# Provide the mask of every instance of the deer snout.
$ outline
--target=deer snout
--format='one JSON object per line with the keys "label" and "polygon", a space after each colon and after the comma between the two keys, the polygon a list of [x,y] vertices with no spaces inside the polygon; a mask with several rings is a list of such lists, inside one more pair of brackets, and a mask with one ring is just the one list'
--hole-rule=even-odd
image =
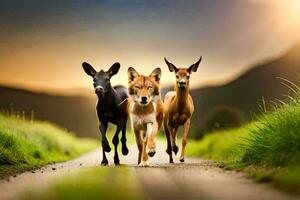
{"label": "deer snout", "polygon": [[98,93],[102,93],[103,91],[103,87],[101,86],[96,86],[95,88],[95,92]]}
{"label": "deer snout", "polygon": [[178,81],[178,84],[180,88],[185,88],[186,86],[186,80],[182,79]]}

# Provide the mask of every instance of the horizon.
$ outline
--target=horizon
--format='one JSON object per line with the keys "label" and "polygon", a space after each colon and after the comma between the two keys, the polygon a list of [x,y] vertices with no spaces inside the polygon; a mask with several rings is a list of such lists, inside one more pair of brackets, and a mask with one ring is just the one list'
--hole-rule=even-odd
{"label": "horizon", "polygon": [[[81,87],[59,88],[37,88],[33,87],[33,88],[20,85],[16,84],[17,85],[9,84],[1,84],[0,82],[0,87],[4,87],[13,89],[29,91],[30,92],[49,95],[54,96],[76,97],[76,96],[80,97],[81,96],[90,97],[94,97],[94,91],[93,87],[85,86]],[[194,90],[206,88],[223,86],[231,83],[237,80],[252,70],[253,70],[263,64],[263,65],[273,61],[283,56],[295,47],[300,46],[300,42],[299,44],[295,45],[288,49],[288,51],[283,53],[283,54],[259,61],[250,65],[240,72],[236,74],[224,81],[220,83],[208,83],[192,87],[191,86],[191,90]],[[166,85],[161,85],[161,89],[173,87],[175,83],[170,83]],[[114,79],[113,77],[112,80]]]}
{"label": "horizon", "polygon": [[69,90],[83,90],[92,88],[92,80],[84,72],[80,64],[84,61],[89,63],[96,69],[107,69],[115,62],[121,62],[121,69],[117,75],[112,78],[112,83],[127,85],[127,78],[126,71],[128,67],[133,67],[147,75],[156,67],[161,67],[163,72],[162,79],[162,87],[174,85],[174,75],[169,72],[163,58],[165,57],[177,67],[189,66],[196,61],[202,54],[203,58],[198,71],[191,76],[192,88],[220,85],[230,82],[257,64],[282,55],[300,41],[300,16],[298,12],[300,5],[299,1],[294,0],[284,1],[280,0],[274,1],[266,0],[262,1],[252,0],[213,0],[191,1],[184,3],[177,1],[157,1],[147,2],[131,1],[127,4],[120,1],[90,1],[83,3],[79,1],[57,2],[57,6],[51,1],[40,2],[31,0],[32,4],[16,1],[2,1],[0,24],[4,27],[0,34],[0,59],[2,60],[0,68],[0,84],[41,92],[60,92],[65,93]]}

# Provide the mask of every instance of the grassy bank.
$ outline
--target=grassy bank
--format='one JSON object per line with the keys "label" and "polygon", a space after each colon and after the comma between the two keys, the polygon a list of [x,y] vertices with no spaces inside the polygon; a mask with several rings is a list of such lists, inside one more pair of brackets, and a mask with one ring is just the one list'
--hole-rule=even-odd
{"label": "grassy bank", "polygon": [[19,197],[22,199],[28,200],[41,199],[49,200],[54,199],[69,200],[78,199],[97,199],[116,200],[114,199],[123,200],[135,200],[142,199],[142,194],[141,189],[134,170],[126,167],[118,167],[116,168],[108,168],[82,169],[76,172],[76,171],[66,175],[56,184],[54,184],[48,188],[44,191],[39,191],[35,190],[26,192]]}
{"label": "grassy bank", "polygon": [[300,193],[300,97],[292,99],[290,103],[277,107],[276,111],[264,115],[255,122],[240,128],[212,133],[206,136],[200,141],[191,141],[187,148],[188,156],[202,156],[219,162],[229,169],[241,169],[248,173],[258,181],[267,181],[282,189],[296,193]]}
{"label": "grassy bank", "polygon": [[98,143],[93,140],[85,139],[80,139],[49,123],[36,121],[32,123],[28,121],[19,119],[1,114],[0,115],[0,178],[6,177],[10,175],[39,167],[46,164],[63,161],[73,158],[83,153],[91,150],[97,147]]}

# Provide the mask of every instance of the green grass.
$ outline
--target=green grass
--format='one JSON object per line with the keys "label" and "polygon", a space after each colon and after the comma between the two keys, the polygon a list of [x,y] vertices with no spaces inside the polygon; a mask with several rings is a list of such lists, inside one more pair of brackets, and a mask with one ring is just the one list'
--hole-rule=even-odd
{"label": "green grass", "polygon": [[290,192],[300,193],[300,94],[297,98],[292,98],[290,102],[277,107],[275,111],[270,113],[266,113],[256,121],[240,128],[230,130],[226,130],[213,133],[206,136],[200,141],[192,141],[187,146],[187,154],[190,156],[200,156],[217,161],[229,169],[239,169],[243,170],[260,182],[268,181],[277,187]]}
{"label": "green grass", "polygon": [[98,143],[93,140],[76,138],[73,134],[69,133],[54,125],[49,123],[36,121],[32,123],[28,121],[19,119],[15,117],[8,116],[1,114],[0,115],[0,178],[3,178],[13,174],[36,168],[51,163],[63,161],[73,158],[83,153],[91,150],[97,147]]}
{"label": "green grass", "polygon": [[198,141],[189,141],[187,147],[187,152],[189,156],[200,156],[215,160],[221,161],[234,162],[240,159],[242,153],[239,146],[242,142],[244,136],[248,135],[248,127],[253,125],[248,125],[245,127],[221,131],[205,135],[202,140]]}
{"label": "green grass", "polygon": [[84,199],[88,199],[92,200],[94,199],[113,200],[117,199],[124,200],[140,200],[142,197],[142,191],[138,182],[134,169],[125,167],[118,167],[114,168],[102,168],[82,169],[79,171],[63,176],[61,180],[57,183],[51,186],[45,190],[38,191],[34,190],[32,191],[28,191],[21,195],[21,199],[30,200],[37,200],[42,199],[47,200],[58,199],[65,200]]}

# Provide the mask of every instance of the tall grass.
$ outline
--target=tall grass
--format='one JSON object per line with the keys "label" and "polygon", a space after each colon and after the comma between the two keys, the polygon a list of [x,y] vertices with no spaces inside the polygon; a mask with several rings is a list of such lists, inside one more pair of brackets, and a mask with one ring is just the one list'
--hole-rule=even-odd
{"label": "tall grass", "polygon": [[292,92],[293,96],[286,96],[289,100],[288,104],[278,100],[275,106],[275,111],[264,114],[255,121],[250,124],[237,129],[223,131],[214,133],[207,136],[201,141],[196,142],[192,142],[192,145],[188,146],[188,154],[194,156],[201,156],[223,162],[226,166],[236,168],[243,166],[245,170],[254,176],[258,180],[267,180],[271,181],[277,186],[283,189],[295,192],[300,191],[300,87],[284,79],[282,79]]}
{"label": "tall grass", "polygon": [[247,141],[243,143],[245,153],[242,159],[243,162],[249,163],[253,163],[266,164],[274,166],[283,166],[287,165],[292,162],[300,161],[300,103],[298,102],[297,104],[289,105],[284,107],[269,115],[264,116],[260,119],[259,123],[256,123],[256,129],[250,129],[250,134],[247,138]]}
{"label": "tall grass", "polygon": [[285,166],[291,163],[300,162],[300,88],[295,84],[283,79],[285,85],[289,87],[296,97],[286,96],[290,99],[290,103],[282,103],[282,105],[277,107],[276,111],[262,116],[256,124],[255,129],[250,129],[250,134],[243,146],[245,149],[245,153],[241,161],[248,163],[265,164],[273,166]]}
{"label": "tall grass", "polygon": [[39,121],[32,122],[24,120],[11,116],[0,114],[0,177],[2,177],[17,172],[22,171],[50,163],[62,161],[72,158],[82,153],[97,147],[99,145],[94,140],[82,139],[76,138],[73,134],[65,132],[63,129],[59,128],[54,125],[47,122],[37,122]]}

